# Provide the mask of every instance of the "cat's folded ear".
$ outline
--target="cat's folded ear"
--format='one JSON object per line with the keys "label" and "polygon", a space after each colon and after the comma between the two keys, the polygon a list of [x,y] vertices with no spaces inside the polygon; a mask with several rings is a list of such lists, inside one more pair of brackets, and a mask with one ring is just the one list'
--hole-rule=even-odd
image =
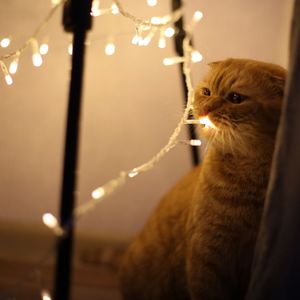
{"label": "cat's folded ear", "polygon": [[284,95],[285,86],[286,82],[286,72],[282,72],[282,74],[277,74],[271,73],[270,75],[270,79],[272,86],[273,90],[275,91],[277,95],[282,96]]}

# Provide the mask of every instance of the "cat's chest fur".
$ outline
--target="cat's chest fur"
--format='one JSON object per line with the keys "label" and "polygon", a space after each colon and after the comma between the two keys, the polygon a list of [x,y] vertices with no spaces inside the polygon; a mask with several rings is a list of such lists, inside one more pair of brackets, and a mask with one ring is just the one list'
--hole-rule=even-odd
{"label": "cat's chest fur", "polygon": [[[254,247],[260,221],[268,180],[269,162],[246,159],[242,160],[234,157],[212,153],[206,159],[199,175],[198,184],[189,205],[186,231],[187,241],[186,245],[187,265],[187,273],[190,290],[194,291],[195,299],[243,299],[249,278]],[[216,281],[216,277],[224,278]]]}

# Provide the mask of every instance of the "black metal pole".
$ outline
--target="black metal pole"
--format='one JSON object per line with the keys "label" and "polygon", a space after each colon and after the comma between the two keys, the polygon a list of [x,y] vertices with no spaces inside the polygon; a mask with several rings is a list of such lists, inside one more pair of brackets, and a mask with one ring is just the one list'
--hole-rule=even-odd
{"label": "black metal pole", "polygon": [[73,32],[73,45],[72,66],[67,117],[67,122],[65,146],[62,189],[61,194],[60,221],[61,226],[66,229],[65,235],[58,240],[57,249],[57,255],[54,294],[54,300],[68,300],[70,296],[71,271],[73,238],[73,228],[72,220],[73,210],[76,196],[77,162],[79,139],[82,84],[84,64],[84,56],[86,31],[91,28],[90,10],[91,8],[91,0],[71,0],[66,2],[64,9],[64,27],[66,31]]}
{"label": "black metal pole", "polygon": [[[176,23],[175,21],[175,26],[177,30],[174,41],[175,43],[175,48],[176,52],[179,56],[183,56],[183,41],[186,35],[183,24],[184,24],[183,17],[181,17]],[[186,78],[182,70],[182,62],[180,65],[180,70],[181,76],[184,95],[185,105],[187,104],[188,91],[187,89],[186,82]],[[191,146],[191,149],[192,161],[194,165],[198,165],[199,163],[199,155],[198,151],[196,147]],[[195,130],[195,126],[189,124],[188,131],[190,139],[197,139],[197,135]],[[182,1],[180,0],[172,0],[172,10],[174,11],[182,7]]]}

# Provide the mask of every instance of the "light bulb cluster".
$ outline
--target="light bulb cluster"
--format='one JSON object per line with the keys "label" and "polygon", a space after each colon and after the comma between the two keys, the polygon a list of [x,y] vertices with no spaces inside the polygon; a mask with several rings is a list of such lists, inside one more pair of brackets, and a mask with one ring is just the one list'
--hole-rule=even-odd
{"label": "light bulb cluster", "polygon": [[[40,67],[44,61],[42,57],[48,53],[49,49],[48,43],[44,42],[39,45],[37,37],[45,27],[52,18],[55,13],[58,9],[66,0],[50,0],[53,6],[47,15],[45,19],[35,30],[32,36],[26,40],[22,46],[17,50],[5,55],[0,56],[0,63],[4,78],[7,85],[13,85],[13,79],[12,75],[15,75],[19,68],[19,62],[21,54],[28,48],[31,48],[32,52],[32,62],[35,67]],[[9,47],[11,44],[11,37],[5,37],[0,40],[0,47],[5,48]]]}
{"label": "light bulb cluster", "polygon": [[[158,48],[163,49],[167,47],[167,39],[172,38],[176,33],[174,27],[174,23],[180,19],[183,14],[183,10],[179,9],[172,13],[161,17],[155,16],[150,19],[142,19],[138,18],[124,10],[119,0],[114,0],[109,8],[100,8],[100,0],[93,0],[91,10],[91,16],[96,17],[107,14],[115,15],[119,14],[131,20],[135,27],[136,31],[131,40],[131,44],[139,46],[149,46],[158,31],[159,33],[157,43]],[[59,6],[64,3],[64,0],[51,0],[53,7],[45,20],[36,30],[33,36],[27,40],[21,48],[14,52],[0,57],[2,71],[3,71],[5,82],[9,85],[13,85],[13,80],[12,75],[16,74],[18,69],[20,56],[23,51],[30,46],[32,50],[32,62],[35,67],[40,67],[43,63],[43,56],[47,54],[49,50],[49,46],[48,43],[44,42],[39,45],[36,37],[45,26]],[[104,47],[104,53],[108,56],[113,56],[116,52],[116,44],[110,39]],[[184,57],[170,57],[163,60],[163,64],[167,66],[183,62]],[[194,27],[196,23],[202,19],[203,15],[201,11],[196,11],[193,16],[190,24],[187,28],[189,29]],[[202,56],[199,51],[193,50],[191,53],[191,59],[194,64],[202,60]],[[10,37],[5,37],[0,40],[0,46],[4,48],[9,47],[11,43]],[[73,46],[71,42],[67,49],[69,55],[73,55]],[[152,6],[158,5],[156,0],[148,0],[147,5]]]}
{"label": "light bulb cluster", "polygon": [[[131,180],[137,176],[152,169],[163,157],[179,143],[178,138],[184,124],[203,124],[206,126],[211,126],[208,120],[189,120],[189,116],[193,105],[194,97],[194,92],[191,80],[191,64],[202,60],[201,54],[194,49],[191,45],[192,32],[194,27],[202,17],[202,12],[196,11],[190,23],[185,29],[186,35],[183,41],[183,51],[184,55],[180,57],[167,58],[163,61],[165,65],[171,65],[175,63],[182,63],[182,67],[188,92],[187,104],[180,120],[164,147],[155,155],[145,163],[128,171],[122,171],[117,177],[98,187],[92,191],[90,200],[79,206],[75,209],[72,219],[68,221],[68,226],[73,226],[79,217],[87,213],[103,200],[125,184],[127,180]],[[175,34],[173,24],[181,18],[184,10],[180,9],[169,15],[160,18],[155,16],[150,20],[138,18],[124,10],[119,0],[115,0],[112,6],[108,9],[100,10],[99,1],[94,0],[91,15],[96,16],[105,13],[119,14],[126,18],[131,20],[136,28],[136,32],[132,40],[136,45],[143,46],[148,46],[156,33],[159,32],[159,44],[162,49],[164,46],[163,38],[168,38]],[[47,44],[38,45],[36,37],[43,27],[49,20],[63,0],[51,0],[54,6],[45,21],[38,28],[33,36],[19,49],[11,54],[0,57],[0,64],[7,84],[11,86],[12,82],[11,74],[15,74],[18,68],[18,63],[20,55],[25,49],[31,46],[33,64],[38,67],[43,63],[42,55],[47,54],[49,49]],[[54,215],[50,213],[45,213],[42,218],[45,225],[52,230],[55,235],[62,236],[70,228],[62,228]],[[105,53],[110,56],[117,51],[113,41],[109,41],[105,47]],[[41,289],[41,296],[42,300],[51,300],[51,296],[48,290]],[[196,147],[201,145],[201,140],[192,140],[184,143]],[[8,70],[3,60],[10,60],[11,62]],[[157,1],[151,1],[147,1],[149,6],[154,6]],[[70,43],[68,50],[71,55],[73,50]]]}

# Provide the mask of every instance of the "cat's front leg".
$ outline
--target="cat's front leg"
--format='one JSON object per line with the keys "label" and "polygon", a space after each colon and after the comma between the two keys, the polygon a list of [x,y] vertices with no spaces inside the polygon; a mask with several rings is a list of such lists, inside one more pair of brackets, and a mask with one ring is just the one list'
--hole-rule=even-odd
{"label": "cat's front leg", "polygon": [[228,253],[228,248],[225,243],[223,248],[222,245],[222,237],[211,237],[210,239],[206,239],[198,232],[194,233],[187,250],[187,277],[189,292],[192,300],[234,300],[239,299],[238,292],[234,285],[234,277],[233,273],[234,267],[232,259]]}

